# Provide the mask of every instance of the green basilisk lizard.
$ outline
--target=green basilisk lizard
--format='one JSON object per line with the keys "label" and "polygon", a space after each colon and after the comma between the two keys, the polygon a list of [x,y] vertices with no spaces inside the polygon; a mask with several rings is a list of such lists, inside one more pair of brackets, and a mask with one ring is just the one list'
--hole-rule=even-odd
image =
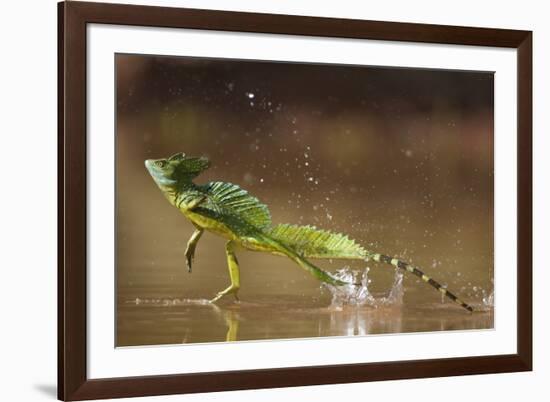
{"label": "green basilisk lizard", "polygon": [[181,152],[168,158],[145,161],[145,166],[162,192],[171,204],[180,210],[195,226],[195,230],[188,242],[185,253],[187,268],[191,272],[196,246],[204,231],[209,231],[227,239],[226,252],[231,285],[218,293],[210,302],[215,302],[227,295],[233,294],[236,299],[240,286],[239,266],[234,250],[239,247],[249,250],[266,252],[276,255],[286,256],[320,280],[334,286],[351,285],[361,286],[361,283],[348,283],[336,278],[311,263],[307,258],[316,258],[373,260],[391,265],[415,275],[467,310],[473,311],[472,307],[464,302],[437,282],[412,265],[399,259],[378,253],[370,252],[345,235],[318,229],[312,226],[301,226],[286,224],[272,226],[270,213],[266,205],[235,184],[223,182],[211,182],[199,185],[192,181],[211,165],[206,157],[189,157]]}

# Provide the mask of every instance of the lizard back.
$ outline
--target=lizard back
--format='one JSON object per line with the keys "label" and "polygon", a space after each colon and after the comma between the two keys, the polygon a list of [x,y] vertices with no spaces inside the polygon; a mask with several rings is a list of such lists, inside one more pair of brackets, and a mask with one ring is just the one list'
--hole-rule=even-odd
{"label": "lizard back", "polygon": [[259,230],[263,230],[271,226],[271,216],[268,207],[246,191],[234,184],[226,182],[211,182],[204,185],[203,189],[207,197],[207,201],[203,208],[209,209],[223,217],[228,218],[233,222],[241,222],[249,224]]}

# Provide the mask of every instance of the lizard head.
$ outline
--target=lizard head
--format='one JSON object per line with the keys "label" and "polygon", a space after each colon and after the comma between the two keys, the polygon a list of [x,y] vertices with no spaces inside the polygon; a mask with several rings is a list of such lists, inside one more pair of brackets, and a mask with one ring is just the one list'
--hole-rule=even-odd
{"label": "lizard head", "polygon": [[168,158],[156,159],[150,159],[145,161],[145,165],[152,177],[159,186],[171,187],[191,180],[210,167],[210,161],[205,157],[191,157],[187,156],[183,153],[178,153]]}

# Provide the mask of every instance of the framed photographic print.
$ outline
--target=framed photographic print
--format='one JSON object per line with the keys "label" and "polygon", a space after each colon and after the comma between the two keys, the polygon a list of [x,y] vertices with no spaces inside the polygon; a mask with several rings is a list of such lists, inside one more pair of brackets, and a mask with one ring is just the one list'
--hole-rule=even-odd
{"label": "framed photographic print", "polygon": [[63,2],[59,10],[59,399],[76,400],[519,371],[532,370],[531,263],[532,33],[527,31],[443,26],[96,3]]}

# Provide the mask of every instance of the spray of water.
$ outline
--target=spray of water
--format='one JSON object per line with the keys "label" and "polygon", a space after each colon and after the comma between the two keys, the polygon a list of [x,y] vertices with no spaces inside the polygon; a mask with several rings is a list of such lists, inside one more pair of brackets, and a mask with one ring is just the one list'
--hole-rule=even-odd
{"label": "spray of water", "polygon": [[[333,277],[351,284],[340,286],[336,286],[324,283],[320,285],[331,293],[332,297],[331,307],[339,308],[346,306],[370,306],[374,307],[391,306],[398,306],[402,304],[404,291],[403,286],[403,273],[396,269],[392,286],[387,294],[376,298],[369,290],[370,279],[368,277],[369,268],[367,267],[363,270],[352,270],[349,266],[345,266],[334,273]],[[353,285],[353,283],[359,283],[362,285]]]}
{"label": "spray of water", "polygon": [[210,301],[206,299],[190,299],[168,298],[135,298],[134,300],[130,300],[125,303],[139,305],[145,305],[157,307],[184,306],[197,305],[211,305]]}
{"label": "spray of water", "polygon": [[482,308],[484,311],[488,311],[494,308],[494,290],[488,294],[487,295],[485,291],[483,291],[484,295],[482,300],[483,304],[482,303]]}

